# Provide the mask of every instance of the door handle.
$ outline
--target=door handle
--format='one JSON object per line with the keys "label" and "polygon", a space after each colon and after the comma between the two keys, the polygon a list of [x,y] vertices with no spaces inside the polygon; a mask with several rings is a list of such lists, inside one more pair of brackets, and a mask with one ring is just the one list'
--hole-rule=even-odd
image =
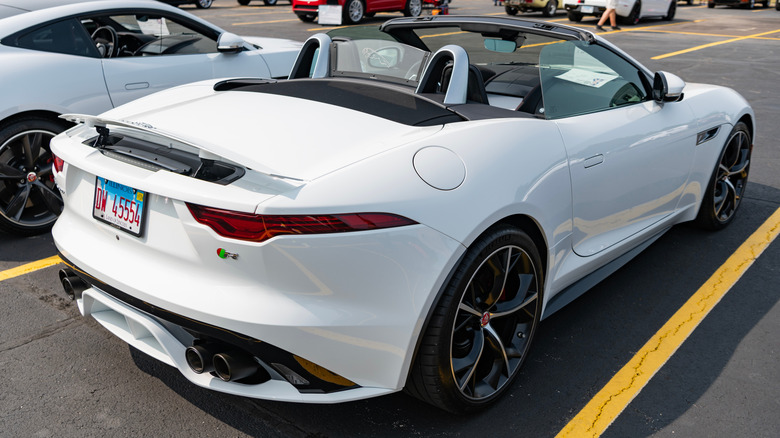
{"label": "door handle", "polygon": [[597,165],[603,163],[604,159],[604,158],[603,154],[599,154],[588,158],[584,160],[584,166],[585,168],[589,168]]}

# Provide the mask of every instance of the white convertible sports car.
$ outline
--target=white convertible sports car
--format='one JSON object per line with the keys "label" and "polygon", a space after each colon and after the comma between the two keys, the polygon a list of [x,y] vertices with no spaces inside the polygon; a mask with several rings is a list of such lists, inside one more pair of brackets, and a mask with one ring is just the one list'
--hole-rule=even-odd
{"label": "white convertible sports car", "polygon": [[[74,112],[97,114],[139,97],[174,86],[203,79],[240,76],[265,77],[286,77],[302,44],[284,39],[250,37],[240,38],[192,15],[157,1],[103,1],[78,3],[65,0],[0,0],[0,64],[2,68],[0,99],[0,229],[21,234],[33,234],[49,230],[62,207],[62,202],[51,178],[51,157],[48,148],[50,138],[70,126],[57,117],[63,113]],[[194,121],[208,118],[210,111],[189,115]]]}
{"label": "white convertible sports car", "polygon": [[[55,178],[66,204],[52,234],[67,268],[61,272],[62,282],[85,316],[91,315],[124,341],[177,369],[193,383],[218,391],[265,399],[328,403],[372,397],[403,389],[444,409],[459,413],[487,406],[507,391],[526,357],[538,323],[631,259],[675,224],[694,220],[710,230],[726,226],[733,218],[747,184],[755,117],[746,100],[729,88],[688,83],[669,73],[651,72],[622,51],[592,33],[559,24],[509,18],[450,16],[392,19],[376,30],[356,26],[314,36],[304,43],[288,81],[241,79],[193,83],[153,95],[96,116],[66,115],[78,125],[53,139]],[[190,117],[210,110],[207,121]]]}

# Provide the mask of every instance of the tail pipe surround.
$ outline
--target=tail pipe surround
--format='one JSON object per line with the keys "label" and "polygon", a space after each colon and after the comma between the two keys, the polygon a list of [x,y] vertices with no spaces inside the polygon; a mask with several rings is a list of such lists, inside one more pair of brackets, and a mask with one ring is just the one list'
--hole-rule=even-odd
{"label": "tail pipe surround", "polygon": [[83,291],[89,287],[73,270],[65,268],[59,271],[59,278],[66,294],[73,300],[81,299]]}

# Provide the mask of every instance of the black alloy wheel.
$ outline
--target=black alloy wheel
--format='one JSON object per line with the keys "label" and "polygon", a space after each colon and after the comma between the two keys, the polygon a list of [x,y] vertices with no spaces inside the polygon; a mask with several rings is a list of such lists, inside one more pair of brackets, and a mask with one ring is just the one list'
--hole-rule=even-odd
{"label": "black alloy wheel", "polygon": [[640,20],[641,2],[640,0],[637,0],[628,16],[624,19],[627,24],[635,25],[638,24]]}
{"label": "black alloy wheel", "polygon": [[752,150],[752,144],[747,125],[740,121],[731,131],[719,158],[703,197],[701,206],[695,222],[704,229],[715,230],[722,229],[732,221],[740,204],[747,184]]}
{"label": "black alloy wheel", "polygon": [[469,249],[458,267],[434,310],[415,359],[406,388],[412,395],[446,410],[457,413],[467,412],[485,408],[497,400],[510,387],[527,355],[541,315],[543,276],[540,256],[532,240],[526,233],[508,226],[500,226],[477,240]]}
{"label": "black alloy wheel", "polygon": [[547,4],[545,6],[543,10],[543,16],[550,17],[554,17],[557,12],[557,4],[558,0],[549,0]]}
{"label": "black alloy wheel", "polygon": [[52,171],[53,159],[49,146],[50,139],[67,128],[65,124],[42,118],[32,117],[15,121],[0,127],[0,229],[19,235],[34,235],[48,231],[55,222],[63,207],[63,202],[59,192],[54,183]]}
{"label": "black alloy wheel", "polygon": [[663,20],[668,21],[672,21],[676,13],[676,1],[673,0],[670,4],[669,8],[666,15],[663,18]]}

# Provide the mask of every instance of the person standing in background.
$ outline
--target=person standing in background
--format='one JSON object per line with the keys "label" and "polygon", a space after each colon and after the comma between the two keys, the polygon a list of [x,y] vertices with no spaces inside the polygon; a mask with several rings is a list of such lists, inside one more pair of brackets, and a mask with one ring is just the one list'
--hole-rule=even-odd
{"label": "person standing in background", "polygon": [[616,14],[617,0],[606,0],[606,9],[603,13],[599,21],[596,26],[597,31],[606,31],[602,26],[606,21],[608,17],[609,18],[612,30],[621,30],[621,28],[617,26],[616,19]]}

